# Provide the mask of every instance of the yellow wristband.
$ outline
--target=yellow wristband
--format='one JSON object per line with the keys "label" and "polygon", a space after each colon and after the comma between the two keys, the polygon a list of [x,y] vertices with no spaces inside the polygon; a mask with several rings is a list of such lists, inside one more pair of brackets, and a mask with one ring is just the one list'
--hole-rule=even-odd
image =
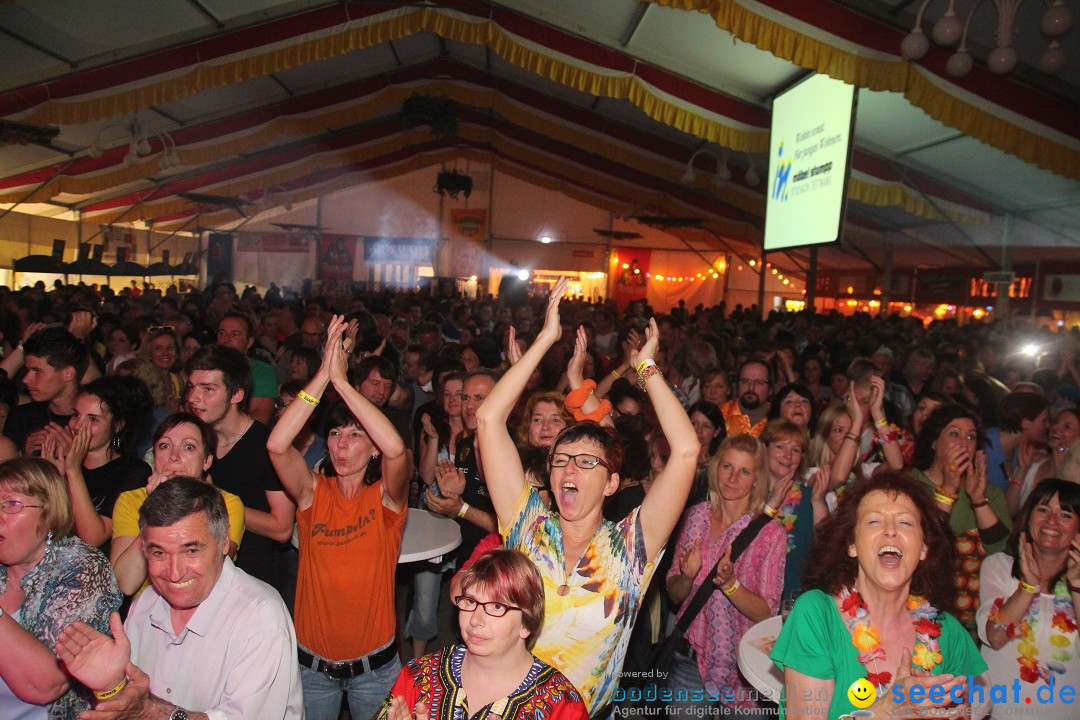
{"label": "yellow wristband", "polygon": [[948,505],[954,505],[955,499],[943,494],[939,492],[934,492],[934,499],[938,502]]}
{"label": "yellow wristband", "polygon": [[736,577],[736,579],[733,579],[733,583],[730,588],[722,588],[722,591],[725,596],[731,596],[740,588],[740,584]]}
{"label": "yellow wristband", "polygon": [[612,370],[610,374],[611,374],[613,378],[618,379],[622,377],[620,373],[616,370]]}
{"label": "yellow wristband", "polygon": [[764,514],[771,518],[775,518],[777,513],[777,509],[772,507],[768,504],[764,506],[763,511]]}
{"label": "yellow wristband", "polygon": [[468,511],[471,507],[469,503],[463,501],[461,507],[457,513],[457,517],[464,519]]}
{"label": "yellow wristband", "polygon": [[320,400],[307,393],[301,389],[297,396],[298,398],[311,405],[313,408],[319,406]]}
{"label": "yellow wristband", "polygon": [[888,420],[886,418],[882,418],[875,421],[876,425],[880,427],[886,426],[888,424]]}
{"label": "yellow wristband", "polygon": [[125,687],[128,681],[127,677],[124,677],[117,686],[111,690],[103,692],[94,692],[94,695],[97,700],[104,700],[109,699],[119,694]]}
{"label": "yellow wristband", "polygon": [[1035,586],[1028,583],[1022,579],[1019,582],[1019,586],[1021,590],[1027,593],[1034,594],[1040,594],[1039,588]]}

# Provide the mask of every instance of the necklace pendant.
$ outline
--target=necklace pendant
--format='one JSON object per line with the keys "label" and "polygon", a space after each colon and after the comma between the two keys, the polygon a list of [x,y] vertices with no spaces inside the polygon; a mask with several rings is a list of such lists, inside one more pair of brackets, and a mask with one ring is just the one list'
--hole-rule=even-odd
{"label": "necklace pendant", "polygon": [[564,583],[560,585],[557,589],[557,595],[564,597],[568,595],[570,591],[570,586]]}

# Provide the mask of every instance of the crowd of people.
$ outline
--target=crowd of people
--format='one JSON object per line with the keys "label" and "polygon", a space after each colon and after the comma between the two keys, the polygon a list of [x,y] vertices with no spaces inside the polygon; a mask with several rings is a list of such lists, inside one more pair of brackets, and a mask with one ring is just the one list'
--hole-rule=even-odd
{"label": "crowd of people", "polygon": [[[678,642],[662,674],[670,714],[813,714],[836,718],[866,707],[847,691],[860,681],[874,690],[870,713],[912,718],[935,706],[952,715],[992,707],[972,698],[969,675],[986,688],[1019,682],[1023,696],[991,697],[993,716],[1071,717],[1068,703],[1030,705],[1021,700],[1080,680],[1080,409],[1080,328],[1049,330],[1026,321],[924,322],[917,317],[761,312],[755,307],[671,308],[659,314],[640,301],[623,308],[569,296],[564,280],[517,303],[403,292],[315,295],[212,284],[206,291],[130,293],[71,284],[0,292],[0,718],[71,718],[92,707],[104,717],[339,719],[345,705],[352,720],[440,717],[609,718],[628,711],[618,688],[645,670],[676,622]],[[780,696],[768,698],[741,675],[737,660],[741,636],[785,607],[790,612],[770,654],[785,679]],[[462,543],[439,563],[398,564],[408,508],[423,508],[458,523]],[[410,596],[400,623],[397,594]]]}

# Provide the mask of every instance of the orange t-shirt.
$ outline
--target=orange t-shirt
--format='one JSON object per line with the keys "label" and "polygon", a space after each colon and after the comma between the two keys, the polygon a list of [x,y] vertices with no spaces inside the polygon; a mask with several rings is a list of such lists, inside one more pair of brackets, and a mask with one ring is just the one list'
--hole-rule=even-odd
{"label": "orange t-shirt", "polygon": [[396,618],[394,593],[396,568],[406,514],[394,512],[382,505],[382,482],[366,486],[352,499],[340,495],[336,479],[320,476],[316,483],[311,508],[297,513],[300,543],[299,569],[295,611],[295,625],[299,643],[315,654],[332,661],[350,660],[366,655],[383,646],[394,637]]}

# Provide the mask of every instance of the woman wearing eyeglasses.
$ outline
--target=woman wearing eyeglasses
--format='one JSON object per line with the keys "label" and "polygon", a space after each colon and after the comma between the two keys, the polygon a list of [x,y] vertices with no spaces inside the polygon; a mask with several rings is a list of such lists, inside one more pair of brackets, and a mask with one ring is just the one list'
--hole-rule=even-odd
{"label": "woman wearing eyeglasses", "polygon": [[529,652],[544,620],[544,587],[536,566],[519,551],[500,549],[485,553],[460,573],[458,594],[452,599],[460,611],[458,621],[463,642],[411,661],[399,675],[376,720],[484,718],[494,714],[505,720],[585,720],[588,716],[582,699],[567,677]]}
{"label": "woman wearing eyeglasses", "polygon": [[81,621],[107,633],[110,613],[118,609],[122,600],[106,558],[70,534],[74,524],[65,481],[51,462],[38,458],[17,458],[0,465],[0,649],[0,718],[7,720],[45,720],[74,719],[80,711],[88,708],[85,691],[77,692],[75,683],[64,673],[53,650],[60,632],[74,621]]}
{"label": "woman wearing eyeglasses", "polygon": [[[549,296],[544,325],[533,344],[506,373],[476,412],[480,454],[491,497],[507,547],[523,550],[537,566],[543,579],[545,592],[545,621],[534,650],[538,657],[564,672],[585,699],[592,718],[609,718],[612,713],[611,703],[624,662],[628,638],[662,549],[678,521],[693,480],[700,447],[689,418],[653,361],[659,336],[655,321],[650,321],[644,345],[633,353],[632,362],[672,450],[668,461],[641,505],[620,522],[603,521],[603,500],[618,489],[622,445],[612,429],[587,420],[562,431],[552,444],[550,482],[557,510],[549,509],[527,482],[516,447],[505,423],[528,378],[561,334],[559,304],[567,282],[562,277]],[[582,409],[591,412],[592,397]]]}

